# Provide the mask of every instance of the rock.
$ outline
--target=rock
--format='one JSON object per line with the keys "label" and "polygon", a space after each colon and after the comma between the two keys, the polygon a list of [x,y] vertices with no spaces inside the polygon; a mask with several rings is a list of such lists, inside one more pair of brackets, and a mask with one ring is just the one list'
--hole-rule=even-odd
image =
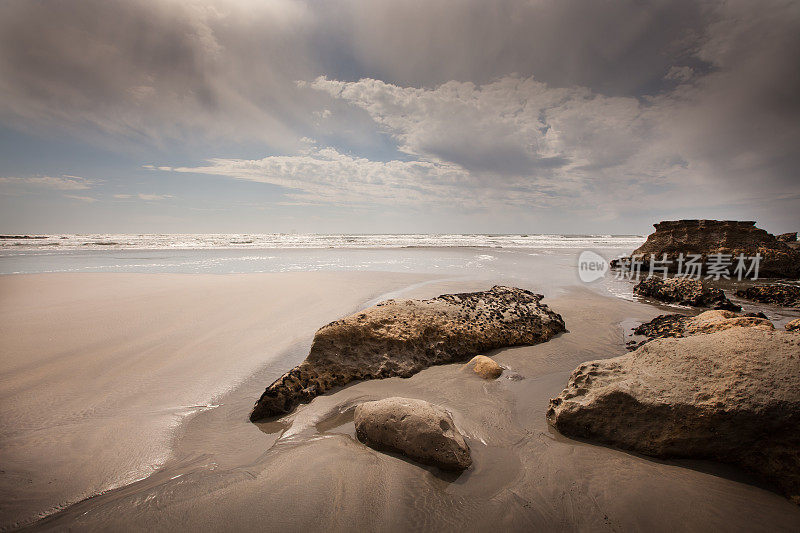
{"label": "rock", "polygon": [[481,377],[485,379],[496,379],[502,374],[503,368],[493,360],[491,358],[481,355],[477,355],[464,366],[467,368],[472,370]]}
{"label": "rock", "polygon": [[470,450],[462,435],[457,429],[449,413],[442,408],[422,400],[396,397],[362,403],[356,407],[354,417],[357,439],[372,448],[399,452],[419,462],[435,466],[447,470],[464,470],[471,465]]}
{"label": "rock", "polygon": [[[645,243],[633,252],[631,256],[642,256],[647,262],[652,255],[658,261],[666,254],[670,263],[670,271],[676,271],[679,254],[697,254],[702,256],[703,272],[707,272],[708,256],[713,253],[729,254],[735,257],[742,253],[747,258],[760,254],[759,277],[796,278],[800,276],[800,250],[779,239],[764,230],[757,228],[754,221],[680,220],[676,221],[663,221],[654,225],[656,231],[649,235]],[[730,276],[735,277],[734,272],[736,261],[734,258]],[[612,268],[619,267],[620,263],[616,260],[611,262]],[[746,266],[750,267],[750,262],[746,261]]]}
{"label": "rock", "polygon": [[800,335],[754,328],[733,327],[725,330],[679,338],[663,338],[647,343],[635,351],[616,358],[583,363],[574,371],[562,393],[551,401],[547,416],[548,422],[564,435],[596,441],[656,457],[711,459],[737,464],[776,484],[793,501],[800,503],[800,350]]}
{"label": "rock", "polygon": [[797,240],[797,232],[791,232],[787,233],[781,234],[776,237],[777,240],[783,242],[796,242]]}
{"label": "rock", "polygon": [[669,314],[661,315],[646,323],[642,324],[633,330],[634,334],[648,337],[649,339],[638,344],[639,346],[656,338],[683,337],[698,334],[705,334],[737,327],[751,327],[767,331],[771,331],[775,329],[773,324],[763,316],[751,316],[755,313],[738,314],[725,310],[710,310],[693,317],[679,314]]}
{"label": "rock", "polygon": [[800,319],[794,319],[786,324],[784,328],[788,331],[795,332],[800,332]]}
{"label": "rock", "polygon": [[715,310],[702,313],[688,322],[685,327],[684,336],[711,333],[737,327],[743,327],[754,328],[766,331],[772,331],[775,329],[773,324],[769,320],[758,317],[744,316],[728,311],[720,310]]}
{"label": "rock", "polygon": [[566,329],[563,319],[540,302],[543,296],[516,288],[496,286],[488,291],[446,295],[428,300],[390,300],[322,327],[316,334],[306,360],[271,384],[256,403],[250,417],[252,421],[286,413],[302,402],[306,402],[334,387],[341,386],[355,380],[378,379],[395,376],[408,377],[431,365],[463,361],[478,354],[506,346],[531,345],[546,341]]}
{"label": "rock", "polygon": [[779,284],[773,284],[757,285],[736,291],[736,296],[755,301],[789,307],[796,307],[800,306],[800,286],[795,285]]}
{"label": "rock", "polygon": [[635,286],[633,292],[638,295],[653,298],[661,301],[685,305],[739,311],[741,307],[729,301],[722,290],[703,286],[702,281],[682,277],[672,278],[665,278],[657,276],[649,276]]}
{"label": "rock", "polygon": [[655,338],[678,337],[682,336],[688,322],[692,317],[680,314],[665,314],[660,315],[648,322],[637,326],[633,331],[634,335],[645,336],[651,339]]}

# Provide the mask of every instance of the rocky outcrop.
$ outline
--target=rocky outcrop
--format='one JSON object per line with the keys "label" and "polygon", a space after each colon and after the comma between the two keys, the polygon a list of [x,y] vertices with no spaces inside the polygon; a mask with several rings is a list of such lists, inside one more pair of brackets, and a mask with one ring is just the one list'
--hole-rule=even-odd
{"label": "rocky outcrop", "polygon": [[647,337],[647,339],[637,344],[633,340],[632,343],[636,345],[628,349],[635,349],[652,339],[659,338],[682,337],[688,323],[693,317],[675,313],[670,314],[659,315],[647,323],[643,323],[632,330],[634,335]]}
{"label": "rocky outcrop", "polygon": [[776,237],[778,241],[785,242],[796,242],[797,240],[797,232],[791,232],[787,233],[781,234]]}
{"label": "rocky outcrop", "polygon": [[638,295],[655,299],[666,302],[692,306],[739,311],[741,307],[729,301],[722,290],[703,286],[703,281],[686,278],[665,278],[657,276],[649,276],[634,287],[633,292]]}
{"label": "rocky outcrop", "polygon": [[355,380],[378,379],[395,376],[408,377],[431,365],[462,361],[490,350],[508,346],[531,345],[546,341],[566,329],[563,319],[539,301],[544,297],[519,288],[496,286],[488,291],[446,295],[428,300],[390,300],[322,327],[316,334],[306,360],[271,384],[256,403],[250,417],[254,421],[288,412],[301,402],[306,402],[334,387],[341,386]]}
{"label": "rocky outcrop", "polygon": [[495,379],[501,376],[504,369],[490,358],[479,354],[469,361],[465,366],[465,368],[470,369],[479,376],[485,379]]}
{"label": "rocky outcrop", "polygon": [[[654,225],[656,231],[649,235],[645,243],[633,252],[631,256],[640,256],[648,260],[651,256],[660,261],[665,253],[672,272],[677,271],[679,255],[696,254],[702,256],[703,272],[707,271],[708,257],[712,254],[729,254],[735,257],[742,253],[746,257],[754,257],[757,253],[761,255],[759,267],[759,277],[800,278],[800,250],[777,238],[773,235],[755,226],[754,221],[681,220],[660,222]],[[618,261],[612,261],[612,268],[621,266]],[[730,271],[732,276],[735,268],[735,259]]]}
{"label": "rocky outcrop", "polygon": [[382,400],[362,403],[356,407],[354,418],[357,439],[375,449],[399,452],[421,463],[436,466],[445,470],[464,470],[472,464],[469,447],[455,425],[450,414],[442,408],[423,400],[394,397]]}
{"label": "rocky outcrop", "polygon": [[669,314],[661,315],[646,323],[641,324],[633,330],[633,334],[647,337],[647,340],[640,342],[637,347],[656,338],[673,338],[699,334],[711,333],[737,327],[753,327],[767,331],[775,330],[773,323],[769,321],[763,313],[751,313],[739,314],[724,310],[711,310],[695,316],[689,316],[678,314]]}
{"label": "rocky outcrop", "polygon": [[796,285],[778,284],[768,284],[764,285],[757,285],[736,291],[736,296],[738,297],[765,303],[789,307],[796,307],[800,306],[800,286]]}
{"label": "rocky outcrop", "polygon": [[773,482],[795,502],[800,503],[800,340],[796,334],[751,327],[732,327],[710,333],[655,340],[622,357],[584,363],[574,371],[562,393],[551,401],[547,416],[548,422],[564,435],[597,441],[659,458],[702,458],[737,464]]}
{"label": "rocky outcrop", "polygon": [[800,319],[796,319],[789,322],[785,325],[785,329],[788,331],[793,332],[800,332]]}

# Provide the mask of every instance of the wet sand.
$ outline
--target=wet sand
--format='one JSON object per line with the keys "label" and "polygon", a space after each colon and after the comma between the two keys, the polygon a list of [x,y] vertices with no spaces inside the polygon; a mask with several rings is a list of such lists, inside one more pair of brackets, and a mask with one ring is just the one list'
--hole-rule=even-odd
{"label": "wet sand", "polygon": [[[272,301],[263,304],[265,317],[243,312],[224,321],[219,315],[195,326],[194,336],[221,321],[206,337],[220,343],[218,351],[231,341],[240,343],[223,353],[239,353],[243,342],[252,347],[254,360],[270,351],[272,360],[215,399],[213,407],[195,410],[174,425],[169,454],[152,476],[70,506],[33,525],[34,529],[259,531],[342,530],[399,531],[415,530],[680,531],[797,531],[800,527],[800,509],[774,491],[732,467],[701,461],[660,461],[561,437],[548,427],[544,417],[549,398],[561,391],[571,371],[582,361],[624,354],[626,328],[664,312],[664,308],[602,295],[600,291],[575,286],[558,292],[544,301],[564,317],[569,332],[538,346],[503,349],[489,355],[510,369],[497,381],[487,382],[453,364],[429,368],[412,377],[356,383],[316,399],[279,420],[251,425],[247,419],[250,408],[268,383],[304,358],[315,329],[336,316],[317,317],[349,313],[343,307],[369,304],[369,293],[378,294],[411,285],[403,296],[428,298],[445,292],[487,289],[485,281],[437,282],[415,286],[411,276],[350,274],[349,282],[330,281],[311,299],[292,302],[287,294],[282,313],[274,310]],[[425,399],[449,408],[471,447],[474,465],[459,476],[365,447],[353,438],[352,407],[360,401],[398,395]],[[134,401],[119,423],[136,426],[142,406]],[[313,274],[296,274],[298,282],[279,289],[307,291]],[[73,438],[74,427],[51,428],[48,438]],[[128,448],[111,433],[107,440],[94,445]],[[6,378],[3,382],[3,432],[10,428],[6,420]],[[228,356],[219,367],[220,381],[232,362]],[[197,313],[207,308],[207,299],[197,298]],[[165,333],[176,329],[176,323],[159,324]],[[165,309],[160,319],[166,321],[177,309]],[[140,388],[133,396],[150,397],[150,391]],[[235,322],[245,316],[252,319],[248,326]],[[222,313],[234,300],[219,303]],[[4,493],[10,488],[4,473]],[[152,293],[141,297],[152,303]]]}
{"label": "wet sand", "polygon": [[288,347],[338,316],[354,311],[367,300],[426,278],[407,274],[304,273],[258,274],[243,276],[108,273],[0,276],[0,471],[0,527],[30,521],[98,493],[129,484],[158,470],[171,455],[170,443],[185,418],[218,405],[219,398],[283,354]]}

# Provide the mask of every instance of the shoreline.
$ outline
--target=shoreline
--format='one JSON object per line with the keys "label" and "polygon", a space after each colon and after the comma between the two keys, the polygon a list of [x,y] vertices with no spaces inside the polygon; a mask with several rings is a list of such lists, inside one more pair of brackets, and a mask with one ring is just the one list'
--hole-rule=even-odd
{"label": "shoreline", "polygon": [[[603,295],[584,287],[571,287],[543,300],[566,319],[568,332],[540,345],[500,349],[489,355],[523,379],[503,379],[490,383],[463,374],[460,363],[430,367],[408,379],[396,378],[354,383],[319,397],[281,419],[251,425],[246,418],[254,401],[275,376],[305,358],[311,336],[295,341],[274,360],[282,362],[269,371],[266,365],[217,400],[218,407],[188,416],[173,437],[173,456],[149,478],[81,501],[26,527],[38,530],[60,529],[66,526],[107,529],[134,523],[162,529],[196,526],[214,529],[224,528],[281,530],[309,527],[326,517],[332,530],[395,524],[397,529],[426,527],[490,529],[498,527],[586,528],[646,527],[656,530],[676,516],[695,526],[754,530],[754,515],[764,529],[787,530],[800,525],[800,509],[736,469],[702,461],[661,461],[562,437],[547,426],[544,415],[548,398],[560,392],[573,368],[582,361],[625,354],[625,325],[664,313],[663,308]],[[474,468],[455,478],[392,454],[380,454],[358,443],[353,436],[351,408],[357,402],[394,395],[416,397],[449,407],[473,450]],[[428,297],[442,293],[485,288],[484,280],[443,281],[432,279],[398,289],[406,297]]]}

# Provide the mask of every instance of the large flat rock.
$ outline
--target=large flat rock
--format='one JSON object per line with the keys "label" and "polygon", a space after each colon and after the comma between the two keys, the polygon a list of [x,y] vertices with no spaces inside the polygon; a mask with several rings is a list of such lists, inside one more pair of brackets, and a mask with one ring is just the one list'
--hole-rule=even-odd
{"label": "large flat rock", "polygon": [[592,440],[657,457],[702,458],[737,464],[775,483],[796,503],[800,503],[800,335],[757,327],[732,327],[727,329],[680,338],[657,339],[628,354],[612,359],[586,362],[574,371],[562,393],[551,401],[547,416],[551,425],[567,436]]}
{"label": "large flat rock", "polygon": [[306,402],[334,387],[341,386],[355,380],[378,379],[395,376],[408,377],[431,365],[462,361],[490,350],[508,346],[531,345],[546,341],[566,329],[563,319],[541,302],[542,296],[517,288],[496,286],[487,291],[445,295],[427,300],[390,300],[327,325],[317,332],[306,360],[271,384],[256,403],[250,418],[255,420],[287,413],[300,403]]}
{"label": "large flat rock", "polygon": [[[647,261],[651,256],[660,261],[665,255],[671,263],[671,270],[676,271],[680,255],[695,254],[701,256],[705,274],[711,254],[743,255],[750,258],[760,253],[759,277],[797,278],[800,274],[800,250],[766,231],[755,226],[755,221],[684,220],[664,221],[654,224],[655,230],[640,247],[633,251],[632,256],[638,256]],[[619,261],[612,261],[612,266],[619,266]],[[736,263],[735,258],[731,270],[732,275]]]}

